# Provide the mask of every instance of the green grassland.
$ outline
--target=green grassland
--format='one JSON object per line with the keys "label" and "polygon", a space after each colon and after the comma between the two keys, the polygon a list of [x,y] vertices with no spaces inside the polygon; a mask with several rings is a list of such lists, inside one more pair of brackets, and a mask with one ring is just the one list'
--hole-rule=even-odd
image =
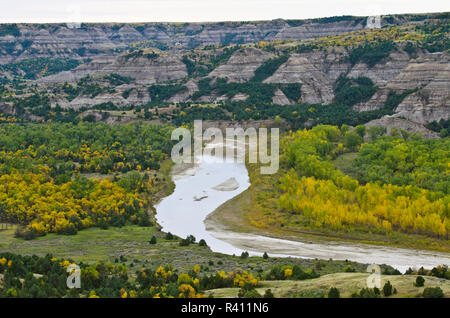
{"label": "green grassland", "polygon": [[[367,265],[351,262],[329,260],[325,261],[291,258],[274,258],[264,259],[260,257],[254,257],[244,258],[212,252],[209,248],[195,244],[184,246],[179,245],[180,239],[166,240],[165,233],[160,231],[155,227],[142,227],[132,225],[121,227],[111,227],[107,229],[91,228],[80,231],[75,235],[48,234],[29,241],[14,237],[15,225],[6,230],[0,230],[0,251],[5,252],[19,253],[23,255],[36,255],[43,256],[49,253],[58,258],[70,258],[77,262],[92,263],[101,261],[115,263],[116,259],[121,263],[125,263],[131,273],[142,267],[156,267],[169,264],[180,271],[191,270],[197,263],[202,267],[202,271],[213,273],[224,270],[225,272],[232,271],[247,270],[253,272],[263,271],[276,264],[297,264],[305,268],[314,268],[322,274],[341,272],[350,264],[356,271],[365,271]],[[157,244],[148,243],[153,235],[157,238]],[[121,256],[127,260],[120,260]]]}
{"label": "green grassland", "polygon": [[[336,273],[319,277],[319,278],[300,281],[287,280],[283,281],[262,281],[260,286],[256,289],[262,296],[267,289],[271,289],[275,297],[280,298],[305,297],[309,298],[314,297],[325,297],[331,287],[338,288],[342,297],[348,297],[366,287],[366,280],[369,275],[368,273]],[[405,298],[416,297],[423,293],[424,288],[429,287],[440,287],[443,291],[446,297],[450,297],[450,281],[434,277],[425,277],[425,283],[424,287],[415,287],[414,283],[417,276],[412,275],[382,276],[381,288],[388,280],[398,292],[390,297],[395,298]],[[240,288],[223,288],[206,291],[206,295],[210,295],[214,297],[237,297]]]}

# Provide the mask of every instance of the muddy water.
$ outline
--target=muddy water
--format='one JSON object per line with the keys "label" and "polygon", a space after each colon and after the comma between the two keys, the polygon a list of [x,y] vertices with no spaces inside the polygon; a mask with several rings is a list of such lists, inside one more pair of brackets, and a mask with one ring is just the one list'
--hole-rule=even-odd
{"label": "muddy water", "polygon": [[[250,185],[248,173],[244,164],[236,162],[223,162],[212,156],[203,156],[200,163],[194,167],[173,175],[175,190],[171,195],[163,199],[157,206],[157,221],[162,226],[163,230],[184,238],[189,235],[194,235],[197,240],[204,239],[210,248],[215,252],[240,255],[243,251],[248,251],[252,255],[262,255],[265,251],[271,256],[290,257],[349,260],[365,263],[388,264],[403,272],[409,267],[431,267],[441,264],[450,264],[450,254],[426,251],[348,243],[303,242],[280,239],[245,233],[238,233],[225,230],[218,224],[209,224],[207,229],[204,222],[207,216],[224,203],[247,189]],[[225,186],[232,184],[232,188]]]}

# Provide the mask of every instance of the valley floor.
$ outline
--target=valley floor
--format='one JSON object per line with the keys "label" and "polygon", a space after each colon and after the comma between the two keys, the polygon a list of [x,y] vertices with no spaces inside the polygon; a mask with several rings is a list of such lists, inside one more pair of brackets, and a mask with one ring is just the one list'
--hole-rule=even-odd
{"label": "valley floor", "polygon": [[[263,295],[267,289],[271,290],[275,297],[280,298],[305,297],[309,298],[314,297],[325,297],[331,287],[335,287],[339,289],[342,298],[351,297],[352,294],[366,287],[366,281],[369,275],[368,273],[335,273],[333,274],[325,275],[318,278],[301,281],[294,281],[290,280],[280,281],[262,281],[260,286],[256,290]],[[390,296],[394,298],[404,298],[415,297],[420,294],[422,294],[425,287],[440,287],[443,291],[446,297],[450,297],[450,281],[434,277],[425,277],[425,283],[424,287],[414,287],[414,283],[417,276],[411,275],[403,275],[399,276],[382,276],[381,287],[388,281],[393,285],[393,288],[397,289],[397,294]],[[237,297],[240,288],[223,288],[206,291],[206,295],[211,295],[215,297]]]}
{"label": "valley floor", "polygon": [[[305,268],[314,267],[317,263],[321,263],[319,273],[324,274],[342,272],[349,264],[357,271],[366,271],[367,265],[352,262],[338,261],[321,261],[309,259],[287,258],[274,258],[264,259],[260,257],[250,257],[244,259],[238,256],[226,255],[212,252],[208,247],[204,247],[194,244],[187,246],[180,246],[179,239],[169,240],[165,239],[165,234],[154,227],[141,227],[132,225],[119,228],[111,226],[107,229],[91,228],[80,231],[75,235],[68,235],[51,234],[28,241],[14,237],[15,226],[5,230],[0,230],[0,251],[15,253],[19,252],[23,255],[33,255],[44,256],[48,253],[58,258],[72,259],[76,262],[93,263],[101,261],[114,263],[117,261],[126,265],[131,274],[143,267],[156,267],[170,264],[180,271],[189,271],[197,264],[202,267],[202,271],[213,274],[218,271],[226,271],[247,270],[251,271],[266,270],[276,264],[297,264]],[[157,244],[148,243],[153,235],[157,237]]]}

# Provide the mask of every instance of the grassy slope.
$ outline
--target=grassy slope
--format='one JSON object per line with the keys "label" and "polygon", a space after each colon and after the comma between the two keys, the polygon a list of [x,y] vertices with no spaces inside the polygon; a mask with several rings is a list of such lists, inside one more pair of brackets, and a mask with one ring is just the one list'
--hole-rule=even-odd
{"label": "grassy slope", "polygon": [[[263,295],[266,289],[270,289],[274,293],[275,297],[312,297],[312,295],[319,295],[325,292],[325,295],[331,287],[335,287],[339,289],[342,297],[350,297],[352,293],[356,292],[366,287],[366,280],[369,275],[368,273],[338,273],[321,276],[315,279],[300,281],[262,281],[260,287],[256,290]],[[450,297],[450,281],[433,277],[425,277],[425,286],[416,288],[413,284],[417,276],[409,275],[404,276],[382,276],[382,286],[389,280],[398,293],[390,297],[415,297],[419,294],[422,294],[425,287],[432,287],[439,286],[444,292],[446,297]],[[216,297],[237,297],[239,288],[223,288],[208,291],[204,294]]]}
{"label": "grassy slope", "polygon": [[351,152],[349,153],[345,153],[337,157],[333,162],[337,169],[344,173],[353,177],[354,177],[354,173],[353,169],[352,162],[357,156],[357,152]]}
{"label": "grassy slope", "polygon": [[[123,256],[127,258],[126,264],[130,272],[134,272],[134,268],[149,267],[171,264],[180,271],[192,269],[196,264],[203,265],[202,272],[208,272],[246,270],[254,272],[267,269],[275,264],[298,264],[304,268],[316,267],[317,260],[270,258],[266,261],[261,257],[251,257],[246,259],[212,252],[208,247],[202,247],[196,244],[185,247],[181,247],[178,240],[170,241],[164,239],[166,234],[153,227],[125,226],[121,228],[111,227],[105,230],[98,228],[91,228],[80,231],[76,235],[70,236],[51,234],[29,241],[14,237],[14,227],[7,230],[0,230],[0,251],[18,253],[26,255],[44,255],[50,253],[57,257],[70,258],[78,262],[82,261],[88,263],[102,261],[114,263],[115,259]],[[318,272],[322,274],[342,272],[346,266],[350,264],[358,271],[364,271],[367,265],[351,262],[347,263],[343,261],[320,261],[321,266]],[[149,240],[154,234],[157,238],[157,244],[153,245],[149,244]],[[130,267],[132,262],[135,267]]]}
{"label": "grassy slope", "polygon": [[[450,241],[427,237],[422,235],[408,234],[396,232],[389,236],[363,232],[336,232],[324,228],[318,229],[307,228],[300,226],[282,226],[260,220],[270,219],[270,215],[279,213],[276,201],[278,194],[273,190],[283,170],[274,175],[259,175],[259,166],[247,164],[251,182],[249,189],[225,203],[207,217],[207,221],[224,227],[230,230],[241,232],[249,232],[281,238],[304,240],[317,240],[346,241],[377,245],[385,245],[399,247],[450,252]],[[351,162],[355,156],[352,152],[337,158],[334,162],[338,169],[351,174]],[[263,204],[257,203],[263,199]]]}

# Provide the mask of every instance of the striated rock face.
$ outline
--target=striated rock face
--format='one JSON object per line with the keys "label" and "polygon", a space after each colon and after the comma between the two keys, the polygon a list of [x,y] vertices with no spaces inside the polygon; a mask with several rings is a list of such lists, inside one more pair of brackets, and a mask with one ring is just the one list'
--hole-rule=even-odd
{"label": "striated rock face", "polygon": [[389,88],[396,89],[410,89],[425,86],[437,79],[441,81],[449,80],[448,77],[450,57],[448,53],[428,53],[419,58],[412,60],[408,66],[396,77],[387,85]]}
{"label": "striated rock face", "polygon": [[389,56],[385,61],[377,64],[374,67],[370,68],[364,63],[359,63],[352,68],[348,75],[350,77],[357,78],[362,76],[370,78],[374,83],[375,85],[382,86],[388,83],[401,73],[404,68],[408,66],[410,62],[410,58],[408,54],[404,52],[392,52]]}
{"label": "striated rock face", "polygon": [[272,36],[272,40],[301,40],[315,38],[321,38],[327,36],[362,30],[366,27],[366,22],[365,18],[363,21],[356,23],[353,21],[343,21],[331,23],[321,24],[314,23],[301,25],[302,26],[292,27],[286,26],[277,33]]}
{"label": "striated rock face", "polygon": [[8,115],[16,115],[17,113],[16,109],[12,106],[12,105],[4,103],[0,103],[0,113],[2,113]]}
{"label": "striated rock face", "polygon": [[[137,24],[97,23],[84,24],[79,28],[62,24],[17,24],[18,34],[7,34],[0,37],[0,63],[7,63],[11,61],[32,57],[65,57],[78,58],[91,57],[99,55],[112,55],[115,49],[125,48],[132,43],[143,41],[151,41],[167,48],[188,49],[201,45],[230,44],[238,44],[255,43],[261,41],[288,40],[301,40],[340,34],[365,29],[367,17],[355,17],[348,19],[337,19],[333,21],[305,20],[288,21],[280,19],[269,21],[241,22],[195,23],[176,24],[172,23],[141,23]],[[393,21],[382,20],[382,25],[387,25]],[[397,19],[396,23],[405,22]]]}
{"label": "striated rock face", "polygon": [[188,89],[177,93],[171,97],[168,101],[168,102],[173,103],[177,103],[181,102],[188,101],[193,94],[199,90],[198,87],[197,82],[192,79],[187,82],[183,85]]}
{"label": "striated rock face", "polygon": [[[400,93],[406,90],[419,89],[407,96],[398,106],[395,110],[397,117],[402,117],[415,122],[423,124],[449,118],[450,108],[450,55],[443,53],[436,53],[434,54],[425,54],[418,58],[410,61],[400,72],[397,76],[380,87],[381,88],[368,102],[355,106],[355,109],[361,111],[373,110],[382,108],[390,90]],[[373,76],[376,73],[367,73]],[[386,66],[391,64],[389,61]],[[378,66],[379,70],[382,65]]]}
{"label": "striated rock face", "polygon": [[[52,106],[58,105],[64,108],[88,108],[100,104],[110,102],[119,107],[139,106],[149,102],[148,86],[160,83],[164,85],[172,81],[187,87],[165,100],[170,103],[192,101],[192,95],[199,91],[198,82],[205,78],[211,79],[213,84],[218,78],[227,78],[229,82],[242,83],[252,80],[256,69],[269,59],[277,56],[257,45],[239,48],[226,62],[222,48],[209,48],[184,51],[202,45],[255,43],[261,41],[311,39],[360,30],[366,27],[364,18],[341,17],[318,20],[289,21],[279,20],[256,22],[194,23],[179,24],[161,23],[126,24],[89,24],[79,28],[70,28],[63,24],[41,25],[17,24],[18,32],[0,35],[0,64],[27,58],[46,57],[58,57],[82,59],[84,63],[76,68],[29,82],[31,88],[36,83],[43,91],[49,85],[49,93],[55,84],[75,83],[89,74],[92,80],[101,86],[111,88],[95,96],[78,96],[70,102],[62,97],[49,94]],[[379,89],[369,101],[353,106],[356,111],[369,111],[383,108],[391,90],[399,94],[415,89],[395,109],[395,115],[385,117],[376,122],[392,126],[397,124],[407,130],[423,130],[423,124],[449,118],[450,96],[450,57],[448,53],[427,53],[419,50],[415,58],[409,57],[401,43],[389,56],[371,68],[364,63],[350,65],[347,51],[344,47],[336,46],[307,53],[293,53],[264,83],[301,83],[301,99],[303,103],[326,104],[333,102],[335,81],[342,75],[354,78],[369,77]],[[196,102],[245,101],[250,97],[236,89],[233,97],[218,90],[196,99]],[[298,102],[289,100],[282,90],[276,89],[271,99],[274,104],[286,105]],[[117,86],[102,77],[112,73],[131,78],[130,83]],[[275,43],[273,49],[283,54],[281,49],[297,43]],[[190,77],[183,59],[185,55],[194,57],[189,65]],[[200,74],[218,62],[222,62],[204,78]],[[15,111],[7,105],[3,105],[0,110],[6,113]],[[142,47],[142,51],[127,52],[130,46]],[[12,73],[6,70],[0,77],[12,78]],[[401,25],[406,18],[396,17],[393,21]],[[158,54],[146,54],[147,50]],[[161,50],[148,48],[158,46]]]}
{"label": "striated rock face", "polygon": [[[427,123],[433,121],[438,121],[443,118],[448,120],[450,111],[450,55],[442,55],[438,58],[438,53],[430,58],[417,61],[405,70],[405,74],[392,84],[396,87],[409,87],[416,84],[421,89],[405,98],[396,109],[397,114],[411,120],[421,123]],[[410,83],[406,82],[410,79]]]}
{"label": "striated rock face", "polygon": [[249,95],[243,93],[239,93],[234,96],[233,96],[231,100],[234,101],[244,101],[248,99]]}
{"label": "striated rock face", "polygon": [[[119,107],[125,107],[142,105],[150,101],[150,97],[147,91],[144,87],[138,88],[134,86],[127,85],[123,85],[116,88],[116,92],[112,93],[103,93],[98,95],[94,97],[84,95],[76,97],[76,98],[69,102],[69,101],[63,98],[56,98],[52,99],[51,103],[54,107],[57,104],[63,108],[69,109],[69,108],[77,110],[84,107],[86,108],[90,108],[96,105],[111,102],[115,105]],[[122,95],[127,89],[132,89],[129,95],[126,99]]]}
{"label": "striated rock face", "polygon": [[41,85],[47,85],[65,83],[74,83],[78,81],[85,76],[102,73],[104,68],[113,63],[115,59],[112,57],[105,57],[101,58],[97,58],[91,62],[79,65],[78,67],[74,69],[69,71],[65,71],[52,75],[45,77],[40,78],[35,81],[36,84]]}
{"label": "striated rock face", "polygon": [[332,100],[334,96],[331,82],[324,72],[315,67],[306,56],[299,54],[292,54],[289,58],[287,62],[280,66],[276,72],[270,77],[263,82],[270,83],[302,83],[302,101],[309,103],[328,103]]}
{"label": "striated rock face", "polygon": [[109,74],[113,73],[134,79],[137,84],[150,84],[185,78],[188,74],[185,65],[178,55],[168,55],[164,54],[154,58],[149,58],[145,56],[130,58],[126,55],[122,55],[116,58],[103,58],[97,59],[89,63],[83,64],[72,70],[61,72],[57,74],[42,78],[36,81],[37,84],[45,85],[69,82],[75,82],[88,75],[99,74]]}
{"label": "striated rock face", "polygon": [[248,47],[235,52],[225,64],[221,65],[212,71],[209,75],[209,77],[224,78],[228,78],[228,82],[245,82],[251,79],[254,75],[254,71],[264,62],[269,59],[274,57],[274,54],[266,52],[262,50],[256,48]]}
{"label": "striated rock face", "polygon": [[148,58],[144,56],[136,58],[129,58],[126,56],[121,56],[115,60],[113,64],[108,65],[103,68],[101,72],[108,73],[115,73],[124,76],[133,78],[139,84],[150,84],[184,78],[188,75],[186,66],[177,55],[162,55],[156,58]]}
{"label": "striated rock face", "polygon": [[285,105],[295,104],[293,102],[289,100],[286,96],[280,89],[276,89],[273,96],[272,101],[274,104]]}

